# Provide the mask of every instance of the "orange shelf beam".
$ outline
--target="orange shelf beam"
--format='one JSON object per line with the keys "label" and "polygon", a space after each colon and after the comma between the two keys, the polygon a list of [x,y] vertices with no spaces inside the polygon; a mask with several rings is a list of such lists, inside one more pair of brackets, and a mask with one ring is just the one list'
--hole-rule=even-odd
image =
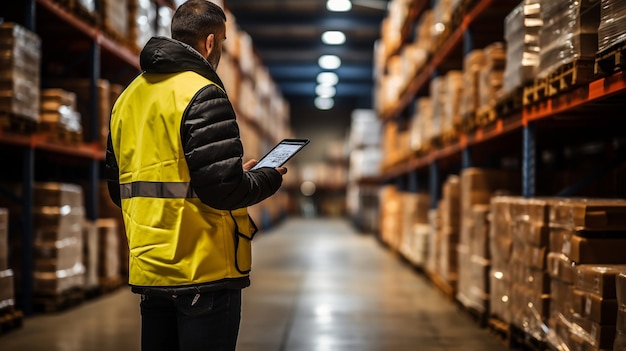
{"label": "orange shelf beam", "polygon": [[501,119],[490,125],[476,130],[470,133],[460,133],[458,141],[445,147],[433,150],[424,155],[418,156],[412,156],[399,164],[387,167],[383,172],[383,178],[389,179],[419,169],[424,168],[436,161],[444,159],[460,153],[468,146],[475,145],[512,132],[523,127],[524,123],[521,113],[515,115],[506,117],[506,121]]}
{"label": "orange shelf beam", "polygon": [[125,47],[104,35],[100,30],[78,18],[64,7],[57,3],[50,0],[37,0],[37,4],[41,5],[57,16],[63,21],[70,24],[72,26],[79,32],[83,33],[87,36],[92,39],[106,50],[116,55],[122,60],[137,69],[140,68],[138,55],[134,53],[129,49]]}
{"label": "orange shelf beam", "polygon": [[105,160],[105,152],[98,143],[86,144],[59,144],[47,141],[45,135],[41,134],[35,134],[27,135],[11,133],[11,132],[0,131],[0,143],[5,144],[45,151],[66,155],[76,156],[90,159],[101,160]]}
{"label": "orange shelf beam", "polygon": [[621,92],[626,92],[626,75],[621,71],[610,76],[593,81],[587,86],[580,87],[573,91],[549,99],[543,102],[523,108],[523,114],[524,123],[564,113],[588,103],[602,99]]}

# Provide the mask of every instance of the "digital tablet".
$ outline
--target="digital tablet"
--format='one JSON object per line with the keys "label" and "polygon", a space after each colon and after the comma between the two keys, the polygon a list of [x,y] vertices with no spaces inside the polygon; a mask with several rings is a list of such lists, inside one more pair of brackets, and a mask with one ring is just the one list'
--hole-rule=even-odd
{"label": "digital tablet", "polygon": [[284,139],[275,146],[264,156],[258,162],[252,169],[253,170],[264,167],[277,168],[282,166],[305,146],[309,143],[309,139]]}

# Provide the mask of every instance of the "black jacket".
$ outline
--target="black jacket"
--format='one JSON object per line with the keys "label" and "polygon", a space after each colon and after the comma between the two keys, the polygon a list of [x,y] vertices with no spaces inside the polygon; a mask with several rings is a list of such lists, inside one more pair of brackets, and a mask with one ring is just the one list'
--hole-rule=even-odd
{"label": "black jacket", "polygon": [[[183,114],[180,134],[186,160],[189,168],[192,188],[203,203],[219,210],[231,210],[245,207],[258,203],[276,192],[282,184],[282,177],[279,172],[271,168],[263,168],[252,171],[244,172],[242,166],[243,147],[241,141],[235,112],[225,92],[222,82],[210,64],[196,51],[184,43],[166,37],[153,37],[142,50],[140,57],[141,70],[145,73],[170,73],[193,71],[219,85],[222,89],[210,84],[198,91]],[[119,172],[109,133],[106,155],[106,172],[111,198],[120,207]]]}

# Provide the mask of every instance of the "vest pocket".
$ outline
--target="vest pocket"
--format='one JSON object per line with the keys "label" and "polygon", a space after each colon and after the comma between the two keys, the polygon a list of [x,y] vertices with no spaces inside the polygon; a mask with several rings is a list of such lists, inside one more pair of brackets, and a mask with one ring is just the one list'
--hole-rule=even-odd
{"label": "vest pocket", "polygon": [[242,274],[248,274],[251,270],[252,259],[251,255],[252,243],[253,238],[258,229],[253,221],[249,216],[246,209],[240,209],[229,212],[234,222],[235,260],[235,266],[238,272]]}

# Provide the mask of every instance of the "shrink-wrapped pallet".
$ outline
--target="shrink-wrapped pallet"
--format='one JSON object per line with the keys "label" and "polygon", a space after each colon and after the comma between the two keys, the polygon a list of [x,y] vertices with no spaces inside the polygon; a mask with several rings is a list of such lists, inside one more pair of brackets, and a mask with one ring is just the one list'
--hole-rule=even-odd
{"label": "shrink-wrapped pallet", "polygon": [[441,129],[442,133],[454,133],[459,130],[461,122],[461,106],[462,96],[464,88],[462,71],[453,70],[448,72],[445,76],[445,102],[443,106],[443,113],[441,121]]}
{"label": "shrink-wrapped pallet", "polygon": [[487,108],[492,107],[495,103],[503,85],[505,64],[506,64],[506,52],[503,43],[497,42],[484,48],[485,60],[485,66],[480,70],[479,81],[479,108]]}
{"label": "shrink-wrapped pallet", "polygon": [[540,47],[539,36],[543,22],[541,16],[541,0],[523,0],[505,19],[505,36],[507,56],[502,93],[506,95],[525,85],[528,82],[535,78],[539,60]]}
{"label": "shrink-wrapped pallet", "polygon": [[131,41],[138,47],[143,48],[150,38],[156,34],[157,22],[157,7],[156,3],[150,0],[132,0],[129,5],[129,16],[131,25],[129,31]]}
{"label": "shrink-wrapped pallet", "polygon": [[99,246],[98,264],[99,278],[109,282],[117,280],[120,278],[120,247],[120,240],[117,223],[114,219],[109,219],[101,218],[96,221],[95,225],[98,233],[98,248]]}
{"label": "shrink-wrapped pallet", "polygon": [[129,30],[129,9],[130,3],[138,0],[102,0],[100,3],[100,10],[102,18],[102,22],[104,29],[115,36],[119,40],[125,40],[128,38]]}
{"label": "shrink-wrapped pallet", "polygon": [[540,32],[540,59],[537,74],[539,78],[544,78],[554,73],[558,68],[580,59],[585,60],[594,60],[598,47],[598,29],[600,22],[600,4],[598,0],[541,0],[541,9],[543,26]]}
{"label": "shrink-wrapped pallet", "polygon": [[12,269],[4,269],[0,271],[0,313],[3,309],[15,306],[15,299],[14,278],[14,274]]}
{"label": "shrink-wrapped pallet", "polygon": [[425,135],[429,135],[432,123],[432,110],[431,99],[428,97],[418,97],[415,103],[414,113],[409,123],[409,142],[411,150],[416,151],[422,151],[428,147],[428,141]]}
{"label": "shrink-wrapped pallet", "polygon": [[107,80],[99,78],[96,82],[98,93],[98,108],[96,116],[92,116],[91,109],[91,82],[89,79],[75,78],[67,79],[48,79],[46,82],[48,86],[64,90],[76,94],[76,100],[77,110],[80,115],[84,142],[97,141],[92,138],[91,133],[92,128],[96,128],[96,133],[95,137],[101,139],[100,142],[104,142],[109,129],[109,121],[112,108],[111,95],[111,83]]}
{"label": "shrink-wrapped pallet", "polygon": [[601,0],[601,18],[598,30],[598,51],[601,53],[617,45],[622,45],[626,40],[626,2],[619,0]]}
{"label": "shrink-wrapped pallet", "polygon": [[70,289],[84,287],[83,242],[84,209],[82,188],[76,185],[61,183],[36,183],[33,190],[34,211],[34,277],[33,292],[38,295],[58,295]]}
{"label": "shrink-wrapped pallet", "polygon": [[446,96],[446,91],[445,76],[438,76],[431,80],[429,89],[432,107],[432,116],[430,128],[428,130],[429,133],[425,135],[426,140],[430,141],[441,136],[442,132],[442,121],[444,113],[445,104],[447,103]]}
{"label": "shrink-wrapped pallet", "polygon": [[400,251],[409,261],[418,266],[422,266],[425,261],[427,250],[428,224],[428,211],[430,208],[430,197],[428,193],[409,193],[401,192],[402,210],[402,239],[400,247]]}
{"label": "shrink-wrapped pallet", "polygon": [[479,84],[480,72],[485,63],[485,56],[484,51],[480,49],[476,49],[467,54],[464,58],[463,65],[463,84],[464,88],[462,91],[462,99],[459,113],[463,116],[467,116],[475,113],[479,106]]}
{"label": "shrink-wrapped pallet", "polygon": [[40,105],[40,76],[41,54],[41,39],[37,34],[15,23],[7,22],[0,24],[0,115],[8,115],[37,123],[39,119]]}
{"label": "shrink-wrapped pallet", "polygon": [[56,89],[43,89],[41,92],[41,115],[40,120],[42,129],[51,132],[53,139],[60,139],[63,133],[72,133],[77,136],[76,139],[82,140],[82,128],[81,115],[76,106],[76,94],[62,89]]}
{"label": "shrink-wrapped pallet", "polygon": [[8,259],[8,251],[9,253],[8,244],[8,230],[9,216],[7,208],[0,208],[0,272],[9,268]]}

